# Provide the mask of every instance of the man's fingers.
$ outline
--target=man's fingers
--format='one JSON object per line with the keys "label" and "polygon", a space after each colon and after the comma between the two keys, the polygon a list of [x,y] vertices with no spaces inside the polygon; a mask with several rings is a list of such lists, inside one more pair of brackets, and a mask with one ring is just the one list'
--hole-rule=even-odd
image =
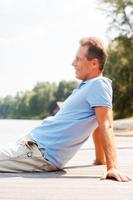
{"label": "man's fingers", "polygon": [[132,181],[132,178],[128,177],[127,177],[129,181]]}
{"label": "man's fingers", "polygon": [[120,177],[123,182],[127,182],[132,180],[132,179],[125,175],[120,175]]}
{"label": "man's fingers", "polygon": [[114,179],[120,182],[127,182],[132,180],[132,179],[125,175],[121,174],[112,174],[107,172],[105,173],[101,176],[100,180],[110,179]]}
{"label": "man's fingers", "polygon": [[115,179],[116,181],[123,182],[127,182],[133,180],[127,176],[126,175],[121,173],[118,173],[114,172],[116,173],[110,172],[105,172],[101,177],[100,179],[102,180],[109,179]]}
{"label": "man's fingers", "polygon": [[124,174],[120,173],[118,174],[117,175],[117,181],[119,178],[119,181],[126,182],[133,180]]}

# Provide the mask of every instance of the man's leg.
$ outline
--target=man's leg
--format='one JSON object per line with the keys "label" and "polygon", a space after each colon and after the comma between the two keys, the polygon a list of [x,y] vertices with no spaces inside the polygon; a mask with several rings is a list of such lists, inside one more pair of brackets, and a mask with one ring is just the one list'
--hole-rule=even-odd
{"label": "man's leg", "polygon": [[92,138],[93,136],[93,139],[95,147],[95,154],[96,158],[94,162],[94,164],[98,165],[102,165],[106,164],[106,161],[104,151],[103,149],[101,140],[98,128],[94,131]]}
{"label": "man's leg", "polygon": [[58,169],[53,165],[53,164],[46,160],[44,158],[41,152],[33,141],[21,140],[21,141],[14,145],[15,146],[8,147],[8,149],[3,149],[5,148],[0,149],[0,172],[17,172],[24,171],[28,172],[39,171],[54,171]]}

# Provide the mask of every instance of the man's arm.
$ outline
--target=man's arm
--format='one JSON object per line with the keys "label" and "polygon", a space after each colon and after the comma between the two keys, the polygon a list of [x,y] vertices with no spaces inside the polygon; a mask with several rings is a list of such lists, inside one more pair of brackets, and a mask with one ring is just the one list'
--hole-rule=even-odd
{"label": "man's arm", "polygon": [[107,172],[100,178],[103,179],[110,178],[114,178],[118,181],[130,181],[131,179],[127,176],[121,173],[117,170],[117,162],[116,151],[115,138],[113,133],[112,120],[112,112],[111,108],[105,107],[95,107],[96,117],[98,122],[99,132],[101,139],[101,140],[103,147],[106,159]]}
{"label": "man's arm", "polygon": [[99,165],[105,165],[106,163],[105,155],[101,139],[99,132],[99,128],[95,128],[97,129],[93,132],[92,138],[93,136],[93,140],[95,147],[95,157],[94,164]]}

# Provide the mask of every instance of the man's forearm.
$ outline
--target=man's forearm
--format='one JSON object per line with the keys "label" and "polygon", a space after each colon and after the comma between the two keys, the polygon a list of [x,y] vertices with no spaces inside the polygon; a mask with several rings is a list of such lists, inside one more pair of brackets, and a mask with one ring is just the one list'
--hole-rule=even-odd
{"label": "man's forearm", "polygon": [[112,128],[103,127],[99,127],[99,132],[101,139],[105,155],[106,159],[107,170],[109,170],[111,168],[117,168],[117,163],[116,148],[115,139],[114,134]]}
{"label": "man's forearm", "polygon": [[106,160],[104,151],[100,135],[99,130],[99,128],[98,128],[94,131],[93,135],[92,135],[95,147],[95,158],[96,156],[94,164],[103,165],[106,163]]}

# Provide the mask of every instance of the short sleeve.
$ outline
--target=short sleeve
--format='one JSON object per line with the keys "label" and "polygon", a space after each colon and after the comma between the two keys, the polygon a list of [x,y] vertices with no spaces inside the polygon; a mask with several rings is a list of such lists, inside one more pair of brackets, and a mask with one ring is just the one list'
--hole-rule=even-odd
{"label": "short sleeve", "polygon": [[108,107],[112,107],[112,87],[111,80],[109,79],[106,80],[100,79],[98,80],[97,80],[92,84],[91,91],[89,91],[87,98],[87,102],[89,103],[91,107],[102,106]]}

